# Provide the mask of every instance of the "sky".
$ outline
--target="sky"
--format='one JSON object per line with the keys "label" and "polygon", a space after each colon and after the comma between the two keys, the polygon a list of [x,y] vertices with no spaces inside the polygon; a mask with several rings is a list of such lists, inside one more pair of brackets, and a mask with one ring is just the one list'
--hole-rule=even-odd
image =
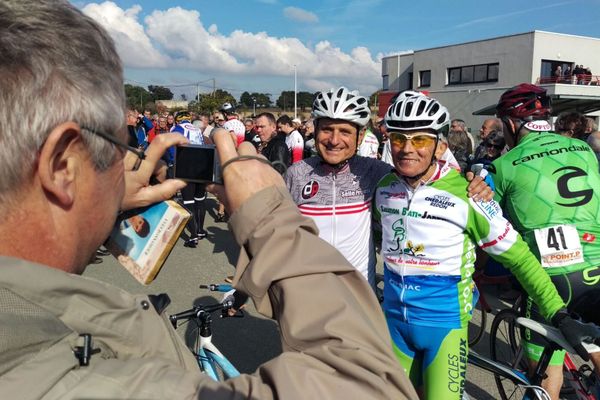
{"label": "sky", "polygon": [[539,30],[600,38],[600,0],[531,1],[513,0],[492,1],[474,0],[437,1],[429,0],[312,0],[296,1],[274,0],[175,0],[169,1],[141,0],[86,1],[71,0],[73,4],[106,28],[114,40],[125,67],[125,82],[141,86],[160,85],[169,87],[178,98],[182,93],[192,99],[198,90],[202,93],[210,92],[214,87],[226,90],[238,99],[243,91],[269,93],[275,101],[282,90],[295,90],[312,92],[344,86],[368,96],[381,87],[381,58],[398,53]]}

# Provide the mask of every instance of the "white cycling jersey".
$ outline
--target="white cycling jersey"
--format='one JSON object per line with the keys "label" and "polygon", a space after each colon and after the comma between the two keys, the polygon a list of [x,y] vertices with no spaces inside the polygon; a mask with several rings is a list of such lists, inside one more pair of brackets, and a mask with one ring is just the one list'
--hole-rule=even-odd
{"label": "white cycling jersey", "polygon": [[351,158],[347,164],[339,170],[327,164],[319,156],[306,159],[291,166],[286,172],[286,184],[301,213],[312,218],[319,229],[319,236],[338,249],[357,270],[374,286],[376,258],[372,236],[371,221],[371,203],[375,189],[379,180],[391,171],[391,166],[375,159],[357,156]]}

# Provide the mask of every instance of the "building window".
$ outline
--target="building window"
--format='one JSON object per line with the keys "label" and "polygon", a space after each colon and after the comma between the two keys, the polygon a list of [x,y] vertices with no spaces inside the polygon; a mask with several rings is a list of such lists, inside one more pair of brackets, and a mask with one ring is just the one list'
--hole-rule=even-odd
{"label": "building window", "polygon": [[422,87],[429,87],[431,84],[431,70],[425,70],[419,72],[419,81],[420,79],[419,86]]}
{"label": "building window", "polygon": [[383,90],[388,90],[389,88],[389,75],[383,75]]}
{"label": "building window", "polygon": [[495,63],[493,64],[483,64],[448,68],[448,85],[476,83],[491,82],[498,82],[499,64]]}

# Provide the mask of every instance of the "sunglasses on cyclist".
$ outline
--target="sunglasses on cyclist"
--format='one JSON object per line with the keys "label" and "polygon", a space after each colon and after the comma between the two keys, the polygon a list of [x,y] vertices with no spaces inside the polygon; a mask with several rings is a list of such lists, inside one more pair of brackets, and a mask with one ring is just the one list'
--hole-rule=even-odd
{"label": "sunglasses on cyclist", "polygon": [[391,132],[389,135],[391,144],[401,147],[405,146],[406,142],[409,141],[414,148],[419,149],[423,148],[428,147],[435,144],[437,136],[432,134],[425,134],[421,133],[413,135],[408,135],[403,133],[395,132]]}

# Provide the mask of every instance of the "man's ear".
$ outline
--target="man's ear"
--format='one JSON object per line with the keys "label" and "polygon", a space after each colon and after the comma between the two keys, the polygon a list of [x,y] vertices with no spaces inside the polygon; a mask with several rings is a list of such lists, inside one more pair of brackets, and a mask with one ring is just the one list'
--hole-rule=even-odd
{"label": "man's ear", "polygon": [[75,196],[76,186],[75,181],[77,174],[81,167],[83,144],[79,125],[73,122],[65,122],[55,127],[49,134],[47,139],[41,149],[37,169],[37,173],[41,184],[45,191],[58,203],[62,206],[67,207],[73,203]]}

